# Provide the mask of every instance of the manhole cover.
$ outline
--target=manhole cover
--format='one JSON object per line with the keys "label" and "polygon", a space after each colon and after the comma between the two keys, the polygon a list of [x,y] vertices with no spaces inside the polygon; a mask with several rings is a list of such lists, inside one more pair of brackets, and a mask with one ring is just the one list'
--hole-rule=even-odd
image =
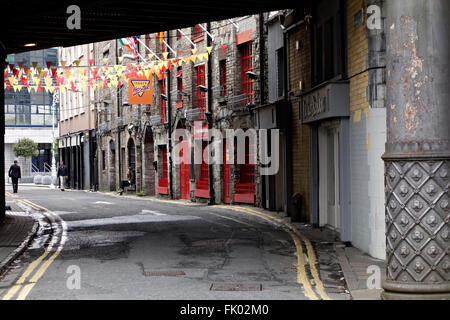
{"label": "manhole cover", "polygon": [[210,288],[211,291],[262,291],[262,284],[255,284],[235,283],[213,283]]}
{"label": "manhole cover", "polygon": [[185,273],[184,271],[176,270],[174,271],[145,271],[143,272],[144,276],[176,276],[185,275]]}

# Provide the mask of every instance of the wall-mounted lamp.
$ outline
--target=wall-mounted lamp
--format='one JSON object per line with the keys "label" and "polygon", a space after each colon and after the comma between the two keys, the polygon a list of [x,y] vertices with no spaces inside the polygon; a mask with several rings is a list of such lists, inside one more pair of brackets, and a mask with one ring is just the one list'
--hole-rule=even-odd
{"label": "wall-mounted lamp", "polygon": [[160,95],[162,100],[167,101],[168,99],[166,95],[162,94]]}
{"label": "wall-mounted lamp", "polygon": [[254,80],[258,79],[259,76],[255,73],[250,71],[248,71],[245,73],[248,78]]}
{"label": "wall-mounted lamp", "polygon": [[200,91],[205,93],[208,92],[208,88],[202,85],[198,85],[198,88]]}

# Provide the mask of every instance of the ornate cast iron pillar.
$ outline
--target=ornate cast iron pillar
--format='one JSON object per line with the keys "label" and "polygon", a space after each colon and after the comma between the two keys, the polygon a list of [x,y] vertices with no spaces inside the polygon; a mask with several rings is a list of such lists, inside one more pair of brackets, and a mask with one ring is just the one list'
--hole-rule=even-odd
{"label": "ornate cast iron pillar", "polygon": [[383,157],[385,164],[387,273],[382,299],[450,299],[450,230],[449,226],[450,212],[450,87],[449,70],[450,64],[449,35],[450,0],[387,0],[386,4],[387,78],[387,137],[386,152]]}

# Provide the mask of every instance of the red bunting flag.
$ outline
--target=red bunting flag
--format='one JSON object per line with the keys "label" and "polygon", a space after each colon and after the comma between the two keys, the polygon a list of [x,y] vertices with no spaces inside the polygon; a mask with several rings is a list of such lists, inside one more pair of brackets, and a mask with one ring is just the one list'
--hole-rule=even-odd
{"label": "red bunting flag", "polygon": [[76,86],[75,86],[73,81],[71,81],[71,88],[74,93],[76,90]]}
{"label": "red bunting flag", "polygon": [[55,67],[51,68],[51,70],[53,78],[56,78],[57,74],[57,69],[58,68]]}
{"label": "red bunting flag", "polygon": [[89,59],[89,63],[91,67],[92,66],[94,62],[94,59]]}
{"label": "red bunting flag", "polygon": [[50,69],[52,63],[50,62],[52,61],[47,61],[46,63],[47,69]]}
{"label": "red bunting flag", "polygon": [[226,52],[226,48],[227,46],[228,45],[225,44],[221,45],[221,47],[224,53]]}
{"label": "red bunting flag", "polygon": [[8,84],[6,87],[9,92],[11,87],[11,86]]}
{"label": "red bunting flag", "polygon": [[57,77],[57,84],[58,86],[63,84],[64,82],[64,77]]}
{"label": "red bunting flag", "polygon": [[177,51],[178,55],[182,55],[183,51],[181,50],[179,50]]}

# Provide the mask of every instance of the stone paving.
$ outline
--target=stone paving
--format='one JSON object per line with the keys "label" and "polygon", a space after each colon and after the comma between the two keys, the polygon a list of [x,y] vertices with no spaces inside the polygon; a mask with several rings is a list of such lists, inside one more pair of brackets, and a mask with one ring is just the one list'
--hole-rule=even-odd
{"label": "stone paving", "polygon": [[6,201],[6,205],[11,207],[12,210],[6,212],[6,216],[4,220],[0,225],[0,276],[26,247],[31,240],[32,235],[37,232],[37,224],[34,219],[22,210],[13,199],[7,197]]}

